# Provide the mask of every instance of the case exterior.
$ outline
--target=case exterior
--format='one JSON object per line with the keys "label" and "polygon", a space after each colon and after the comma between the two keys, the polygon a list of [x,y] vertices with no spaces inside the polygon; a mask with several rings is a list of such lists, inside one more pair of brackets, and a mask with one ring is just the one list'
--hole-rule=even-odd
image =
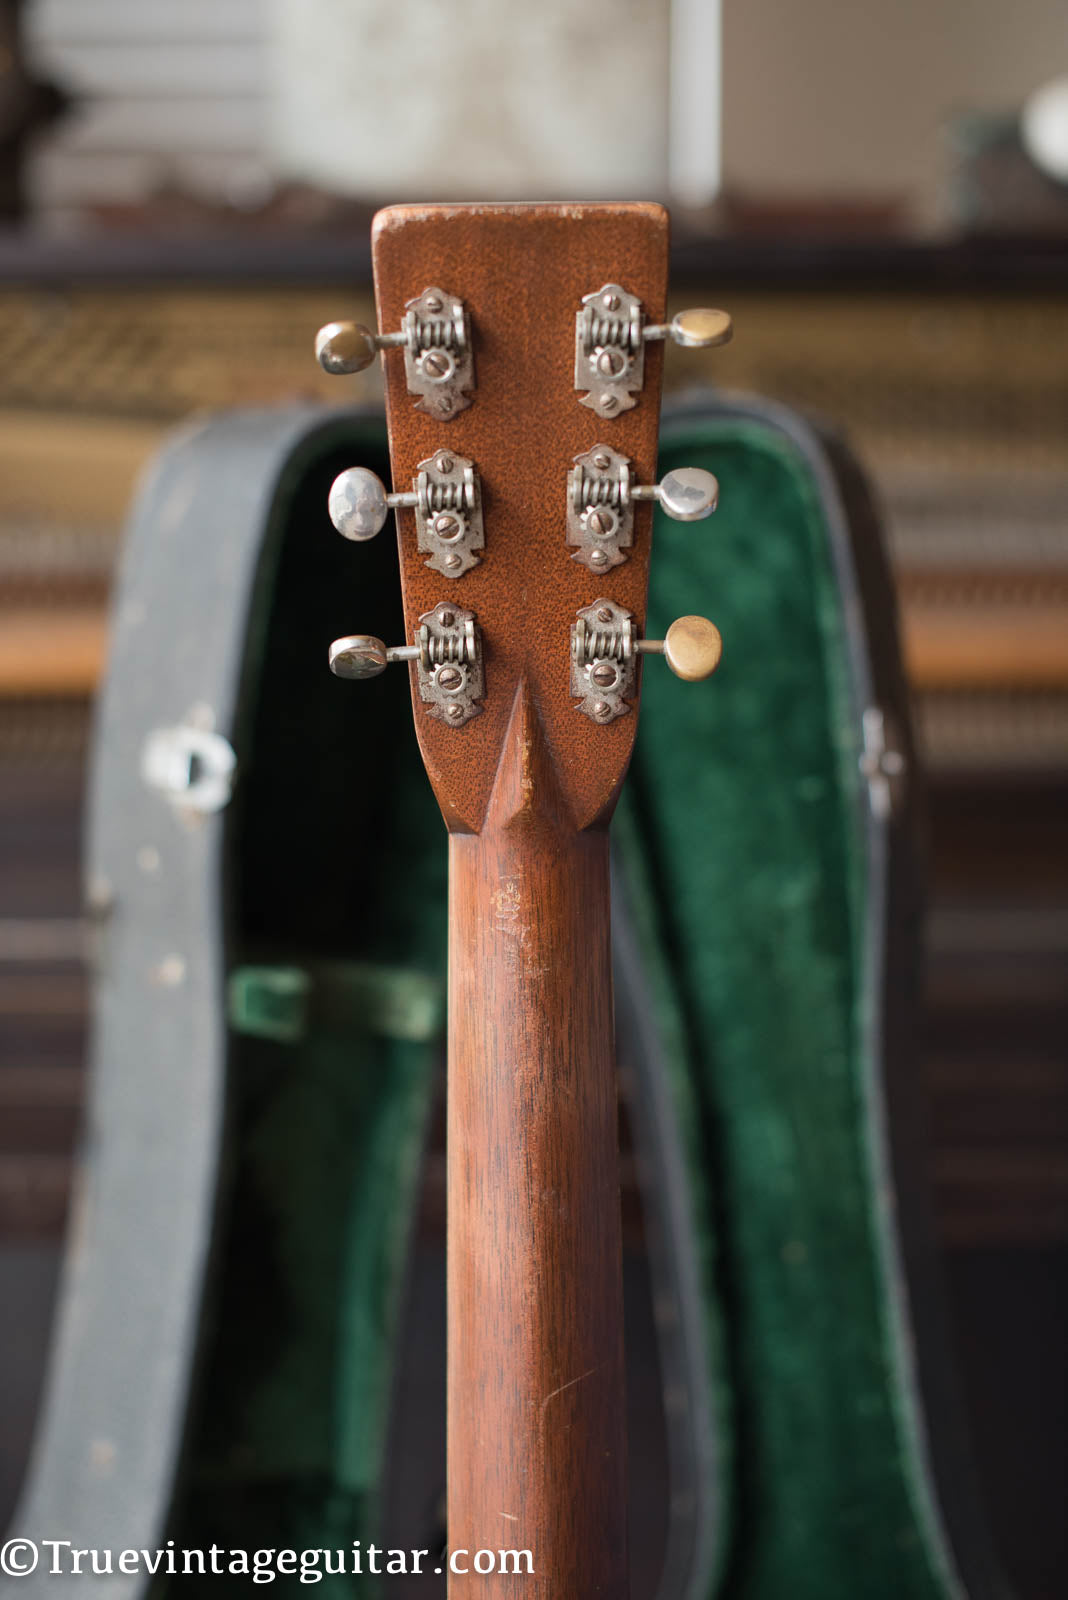
{"label": "case exterior", "polygon": [[[226,416],[178,438],[161,460],[133,515],[98,726],[90,814],[90,884],[100,943],[85,1183],[72,1228],[50,1384],[31,1481],[12,1532],[96,1547],[345,1545],[378,1524],[398,1323],[426,1123],[440,1061],[445,839],[415,751],[402,672],[356,687],[328,677],[326,642],[356,628],[392,637],[398,601],[387,539],[354,552],[331,533],[324,506],[332,474],[355,461],[383,470],[386,437],[378,418],[307,411]],[[723,486],[717,518],[695,531],[656,521],[649,632],[683,611],[708,609],[725,637],[721,673],[697,691],[647,669],[637,754],[617,820],[614,931],[619,1049],[643,1168],[672,1482],[662,1597],[920,1597],[996,1591],[953,1408],[917,1139],[915,783],[892,591],[867,490],[839,440],[775,406],[698,394],[664,416],[661,465],[707,465]],[[237,754],[233,800],[217,813],[192,814],[144,783],[141,758],[154,731],[210,723]],[[862,771],[864,712],[881,710],[907,771],[884,815]],[[109,1593],[142,1593],[142,1576],[112,1579]],[[20,1579],[23,1600],[64,1579]]]}

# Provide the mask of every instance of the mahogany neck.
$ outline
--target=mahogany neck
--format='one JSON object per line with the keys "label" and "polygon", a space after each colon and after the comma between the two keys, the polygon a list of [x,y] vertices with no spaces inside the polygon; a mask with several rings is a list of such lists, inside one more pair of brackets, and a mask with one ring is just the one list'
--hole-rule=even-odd
{"label": "mahogany neck", "polygon": [[[450,1550],[530,1549],[534,1575],[471,1576],[486,1600],[561,1596],[624,1600],[627,1593],[625,1417],[617,1105],[610,953],[608,832],[577,832],[548,805],[539,777],[536,721],[528,707],[512,725],[485,828],[451,837],[448,1140],[448,1525]],[[450,1593],[469,1580],[451,1575]]]}

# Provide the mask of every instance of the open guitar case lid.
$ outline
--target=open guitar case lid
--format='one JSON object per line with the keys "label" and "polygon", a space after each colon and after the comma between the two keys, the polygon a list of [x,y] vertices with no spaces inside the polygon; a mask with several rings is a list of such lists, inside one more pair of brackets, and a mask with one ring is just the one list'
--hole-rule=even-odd
{"label": "open guitar case lid", "polygon": [[[419,1377],[395,1361],[427,1132],[443,1056],[446,838],[414,744],[406,672],[352,686],[326,671],[327,642],[354,629],[400,637],[396,550],[388,535],[354,553],[326,520],[327,486],[355,461],[389,475],[381,417],[304,409],[226,415],[180,433],[159,458],[132,515],[96,732],[90,803],[88,897],[97,935],[91,1099],[47,1393],[26,1492],[11,1532],[101,1549],[342,1547],[379,1534],[392,1404]],[[615,823],[614,936],[619,1056],[642,1187],[670,1472],[659,1600],[856,1600],[999,1593],[960,1440],[917,1143],[915,773],[891,588],[876,522],[861,476],[838,438],[773,405],[701,392],[665,411],[661,464],[710,467],[723,488],[715,522],[683,532],[657,518],[648,632],[656,637],[678,612],[709,611],[726,641],[721,672],[696,690],[647,667],[636,755]],[[22,1600],[69,1582],[40,1572],[19,1582]],[[109,1595],[147,1592],[145,1572],[110,1580]]]}

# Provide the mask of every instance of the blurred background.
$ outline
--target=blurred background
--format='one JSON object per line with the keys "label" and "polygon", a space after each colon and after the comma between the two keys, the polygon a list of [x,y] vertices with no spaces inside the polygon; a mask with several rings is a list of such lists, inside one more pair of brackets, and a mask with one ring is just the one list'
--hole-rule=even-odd
{"label": "blurred background", "polygon": [[86,998],[78,847],[83,768],[120,530],[136,476],[168,430],[197,410],[316,397],[337,405],[377,397],[377,372],[343,383],[319,375],[310,346],[318,325],[340,315],[373,322],[367,223],[377,203],[406,198],[664,198],[674,209],[674,304],[726,304],[737,331],[727,350],[668,361],[668,385],[702,378],[776,398],[840,422],[873,478],[885,512],[927,783],[929,892],[925,1077],[931,1110],[932,1176],[961,1372],[992,1525],[1021,1596],[1068,1593],[1065,1541],[1068,1206],[1068,807],[1068,13],[1047,0],[604,0],[68,0],[0,0],[0,1307],[1,1432],[0,1513],[11,1509],[36,1399],[82,1099]]}

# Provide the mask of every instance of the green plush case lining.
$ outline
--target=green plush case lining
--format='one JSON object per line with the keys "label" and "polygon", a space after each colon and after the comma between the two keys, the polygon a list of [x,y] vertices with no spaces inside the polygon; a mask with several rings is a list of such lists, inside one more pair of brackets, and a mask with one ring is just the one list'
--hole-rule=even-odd
{"label": "green plush case lining", "polygon": [[[858,736],[839,594],[812,467],[781,432],[751,419],[689,416],[665,427],[661,465],[707,465],[722,482],[715,521],[689,529],[657,517],[648,631],[657,636],[678,612],[707,611],[724,634],[724,666],[707,686],[682,686],[655,663],[646,667],[637,755],[615,823],[615,843],[645,963],[677,1119],[701,1264],[719,1460],[717,1592],[760,1600],[943,1596],[949,1589],[899,1372],[871,1155],[862,1023],[865,871],[857,770]],[[445,954],[445,835],[415,752],[402,673],[359,687],[322,680],[323,637],[357,627],[395,633],[392,562],[342,545],[307,575],[308,508],[324,486],[315,477],[296,502],[265,583],[263,640],[241,795],[230,824],[235,886],[230,1202],[221,1215],[217,1281],[175,1535],[202,1545],[341,1545],[374,1532],[399,1308],[430,1096],[442,1049],[437,1029],[413,1024],[402,997],[406,972],[432,1014]],[[306,1007],[270,990],[279,969],[334,1000]],[[360,461],[385,459],[380,423],[354,423]],[[337,584],[336,613],[324,618],[311,582]],[[356,963],[352,1004],[344,1003],[346,963]],[[337,867],[345,851],[359,855],[355,876]],[[394,1000],[377,1005],[376,972]]]}

